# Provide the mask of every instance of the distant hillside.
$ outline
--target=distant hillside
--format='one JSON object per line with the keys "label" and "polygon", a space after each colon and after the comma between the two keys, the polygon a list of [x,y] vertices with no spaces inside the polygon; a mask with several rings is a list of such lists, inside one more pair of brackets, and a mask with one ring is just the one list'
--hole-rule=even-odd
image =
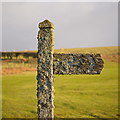
{"label": "distant hillside", "polygon": [[[87,48],[67,48],[55,49],[54,53],[99,53],[103,55],[115,55],[119,54],[120,56],[120,51],[118,51],[118,47],[116,46],[112,46],[114,47],[101,47]],[[120,50],[120,47],[119,48]]]}
{"label": "distant hillside", "polygon": [[[120,47],[114,46],[112,47],[102,47],[86,48],[66,48],[56,49],[55,48],[54,53],[73,53],[80,54],[91,53],[89,54],[94,53],[92,54],[96,53],[99,53],[103,56],[101,57],[109,61],[116,62],[120,62],[120,50],[119,52]],[[30,62],[30,59],[27,59],[31,57],[32,58],[37,58],[37,51],[18,51],[16,52],[2,52],[2,57],[0,53],[0,58],[5,59],[19,59],[24,58],[29,60]]]}
{"label": "distant hillside", "polygon": [[[117,50],[120,49],[120,45],[119,47],[115,46],[111,47],[99,47],[85,48],[66,48],[56,49],[55,48],[54,53],[79,53],[77,54],[84,53],[99,53],[103,55],[114,55],[119,54],[120,56],[120,51]],[[12,52],[14,51],[8,52],[1,52],[4,53],[37,53],[37,51],[30,51],[24,50],[26,51],[16,51]]]}
{"label": "distant hillside", "polygon": [[65,48],[57,49],[53,52],[56,53],[78,53],[76,54],[85,53],[100,53],[102,56],[102,58],[108,61],[115,62],[120,62],[120,50],[119,52],[120,48],[120,45],[119,47],[115,46],[111,47],[101,47],[87,48],[66,48],[68,49]]}

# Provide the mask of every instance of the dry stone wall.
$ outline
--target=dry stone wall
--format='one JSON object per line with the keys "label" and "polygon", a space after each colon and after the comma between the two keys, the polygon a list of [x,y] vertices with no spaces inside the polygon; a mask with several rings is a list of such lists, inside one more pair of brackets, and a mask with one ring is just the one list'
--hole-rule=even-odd
{"label": "dry stone wall", "polygon": [[38,107],[38,118],[52,118],[54,117],[54,113],[53,109],[54,107],[53,102],[54,98],[53,97],[54,93],[53,80],[53,51],[54,43],[53,45],[54,40],[53,37],[54,39],[53,31],[54,27],[52,23],[47,20],[44,21],[39,24],[40,31],[39,29],[38,36],[38,53],[37,55],[38,59],[37,76],[37,89]]}

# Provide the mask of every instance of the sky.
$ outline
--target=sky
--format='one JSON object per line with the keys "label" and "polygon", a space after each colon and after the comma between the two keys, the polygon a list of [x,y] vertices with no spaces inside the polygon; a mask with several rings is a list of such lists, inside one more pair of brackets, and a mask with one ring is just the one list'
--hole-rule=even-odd
{"label": "sky", "polygon": [[118,44],[118,3],[116,2],[6,2],[2,3],[2,51],[10,51],[31,50],[37,50],[37,42],[38,24],[46,19],[47,19],[53,23],[55,27],[54,29],[55,39],[54,38],[55,44],[54,42],[55,49],[66,48],[76,48],[91,47],[112,46],[117,46]]}

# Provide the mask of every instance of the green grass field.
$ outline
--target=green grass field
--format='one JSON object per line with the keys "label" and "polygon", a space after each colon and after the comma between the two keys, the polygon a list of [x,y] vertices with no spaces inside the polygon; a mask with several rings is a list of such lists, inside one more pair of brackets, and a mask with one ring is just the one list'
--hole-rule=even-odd
{"label": "green grass field", "polygon": [[[57,75],[56,74],[54,83],[55,89],[55,117],[62,118],[117,118],[118,112],[118,64],[113,62],[103,61],[105,62],[105,66],[102,72],[102,74],[98,75]],[[26,73],[22,73],[14,75],[3,75],[2,78],[2,83],[3,89],[2,91],[3,95],[2,97],[3,101],[2,105],[3,109],[3,113],[2,113],[4,118],[33,118],[37,117],[37,107],[36,90],[36,86],[37,82],[36,77],[36,73],[34,72],[24,72]]]}

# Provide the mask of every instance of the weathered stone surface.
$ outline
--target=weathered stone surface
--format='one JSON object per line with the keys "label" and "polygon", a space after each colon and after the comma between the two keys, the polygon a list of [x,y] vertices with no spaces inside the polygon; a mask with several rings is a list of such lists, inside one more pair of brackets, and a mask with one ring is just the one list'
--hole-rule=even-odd
{"label": "weathered stone surface", "polygon": [[44,21],[40,23],[39,24],[40,31],[38,33],[38,53],[37,55],[38,59],[37,76],[37,81],[38,79],[37,85],[37,89],[38,107],[38,118],[52,118],[54,117],[54,113],[53,108],[54,110],[53,99],[54,101],[53,94],[54,90],[53,83],[53,50],[54,44],[53,28],[53,24],[47,20]]}
{"label": "weathered stone surface", "polygon": [[53,71],[54,74],[100,74],[101,70],[103,69],[103,65],[104,63],[100,55],[101,54],[54,54]]}
{"label": "weathered stone surface", "polygon": [[37,83],[37,89],[38,107],[38,116],[39,120],[41,118],[47,119],[50,118],[54,118],[54,95],[53,76],[53,71],[55,75],[56,74],[100,74],[101,71],[103,67],[104,62],[103,61],[101,58],[100,54],[54,54],[54,58],[53,59],[54,40],[54,36],[53,32],[54,26],[52,23],[47,20],[46,20],[38,24],[40,25],[39,26],[40,30],[38,33],[38,52],[37,56],[38,58],[37,77],[38,82]]}

